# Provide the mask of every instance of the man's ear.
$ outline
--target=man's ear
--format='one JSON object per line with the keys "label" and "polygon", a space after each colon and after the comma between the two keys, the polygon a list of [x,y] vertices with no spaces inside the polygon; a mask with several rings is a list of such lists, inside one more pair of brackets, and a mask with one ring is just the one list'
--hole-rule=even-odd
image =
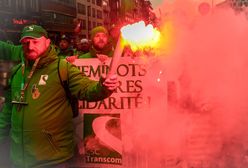
{"label": "man's ear", "polygon": [[46,47],[49,47],[51,42],[51,40],[50,39],[46,39]]}

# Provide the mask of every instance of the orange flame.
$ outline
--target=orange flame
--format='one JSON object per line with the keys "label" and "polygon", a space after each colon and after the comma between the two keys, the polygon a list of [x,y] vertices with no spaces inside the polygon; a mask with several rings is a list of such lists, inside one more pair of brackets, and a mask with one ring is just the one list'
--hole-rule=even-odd
{"label": "orange flame", "polygon": [[124,41],[124,44],[129,44],[131,47],[133,51],[135,51],[139,49],[143,49],[147,47],[155,48],[157,45],[160,39],[160,32],[156,29],[150,24],[146,26],[144,22],[145,21],[141,21],[136,23],[127,25],[121,28],[122,37]]}

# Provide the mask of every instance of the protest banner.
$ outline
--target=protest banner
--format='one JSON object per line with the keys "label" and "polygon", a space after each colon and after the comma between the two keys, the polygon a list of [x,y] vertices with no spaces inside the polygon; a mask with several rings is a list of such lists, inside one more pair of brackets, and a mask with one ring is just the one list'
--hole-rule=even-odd
{"label": "protest banner", "polygon": [[[161,82],[160,78],[157,74],[161,75],[162,72],[148,71],[150,65],[145,64],[140,58],[121,58],[118,66],[116,69],[116,74],[118,75],[119,85],[115,92],[109,97],[101,101],[95,102],[79,101],[79,106],[80,116],[74,121],[76,133],[75,137],[79,151],[76,162],[75,161],[76,166],[84,166],[85,168],[96,167],[104,168],[105,167],[131,167],[133,154],[129,147],[132,142],[132,137],[128,136],[132,128],[133,123],[135,123],[133,116],[134,113],[141,113],[145,110],[151,110],[154,96],[159,95],[159,102],[156,97],[156,104],[160,106],[166,110],[166,81]],[[109,69],[111,58],[103,63],[94,57],[90,59],[77,59],[74,64],[87,76],[92,79],[99,80],[102,74],[107,74]]]}

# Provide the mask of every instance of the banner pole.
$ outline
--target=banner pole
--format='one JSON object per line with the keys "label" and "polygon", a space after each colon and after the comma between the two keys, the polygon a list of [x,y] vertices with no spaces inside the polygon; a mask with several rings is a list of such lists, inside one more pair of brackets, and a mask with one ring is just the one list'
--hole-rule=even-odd
{"label": "banner pole", "polygon": [[124,45],[122,44],[122,40],[121,33],[118,38],[118,39],[115,50],[114,51],[114,52],[110,65],[109,69],[108,74],[107,76],[111,75],[115,73],[116,73],[117,68],[118,64],[119,61],[122,55],[123,49],[124,49]]}

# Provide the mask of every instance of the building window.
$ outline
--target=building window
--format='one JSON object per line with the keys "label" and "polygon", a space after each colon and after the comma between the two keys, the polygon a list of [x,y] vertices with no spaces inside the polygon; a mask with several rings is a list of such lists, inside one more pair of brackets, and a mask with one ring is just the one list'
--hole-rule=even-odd
{"label": "building window", "polygon": [[39,12],[38,1],[39,0],[31,0],[30,4],[31,10],[35,12]]}
{"label": "building window", "polygon": [[92,8],[92,17],[95,18],[96,16],[96,12],[95,8]]}
{"label": "building window", "polygon": [[96,0],[96,5],[98,6],[102,6],[102,0]]}
{"label": "building window", "polygon": [[26,9],[29,11],[35,12],[39,12],[38,4],[37,0],[26,0],[26,4],[24,5],[26,5]]}
{"label": "building window", "polygon": [[74,5],[74,3],[75,5],[74,0],[56,0],[58,1],[65,4]]}
{"label": "building window", "polygon": [[102,11],[98,10],[97,11],[97,17],[98,19],[102,19]]}
{"label": "building window", "polygon": [[73,22],[74,17],[72,17],[70,16],[57,13],[49,12],[44,12],[43,15],[43,20],[46,20],[44,21],[49,22],[61,24],[72,24]]}
{"label": "building window", "polygon": [[86,20],[82,20],[82,29],[86,30]]}
{"label": "building window", "polygon": [[87,0],[87,2],[90,2],[90,0]]}
{"label": "building window", "polygon": [[120,4],[118,0],[116,4],[117,9],[120,9],[121,5],[120,7]]}
{"label": "building window", "polygon": [[2,9],[6,8],[10,8],[11,6],[11,0],[0,0],[0,8],[4,8]]}
{"label": "building window", "polygon": [[93,28],[97,27],[96,26],[96,22],[93,22]]}
{"label": "building window", "polygon": [[108,6],[108,2],[106,1],[104,1],[102,2],[103,6],[107,6],[106,7]]}
{"label": "building window", "polygon": [[91,25],[91,21],[88,21],[88,30],[91,30],[92,29]]}
{"label": "building window", "polygon": [[92,3],[95,4],[95,0],[92,0]]}
{"label": "building window", "polygon": [[26,5],[26,9],[29,11],[31,11],[31,0],[26,0],[26,4],[24,5]]}
{"label": "building window", "polygon": [[89,16],[91,16],[91,6],[89,6],[87,7],[88,15]]}
{"label": "building window", "polygon": [[17,2],[16,0],[16,7],[17,11],[22,11],[23,9],[23,4],[22,0],[18,0]]}
{"label": "building window", "polygon": [[85,15],[86,15],[86,6],[82,4],[78,3],[78,13]]}
{"label": "building window", "polygon": [[44,12],[43,15],[43,19],[48,22],[54,22],[53,19],[54,21],[54,17],[57,16],[52,13],[48,12]]}

